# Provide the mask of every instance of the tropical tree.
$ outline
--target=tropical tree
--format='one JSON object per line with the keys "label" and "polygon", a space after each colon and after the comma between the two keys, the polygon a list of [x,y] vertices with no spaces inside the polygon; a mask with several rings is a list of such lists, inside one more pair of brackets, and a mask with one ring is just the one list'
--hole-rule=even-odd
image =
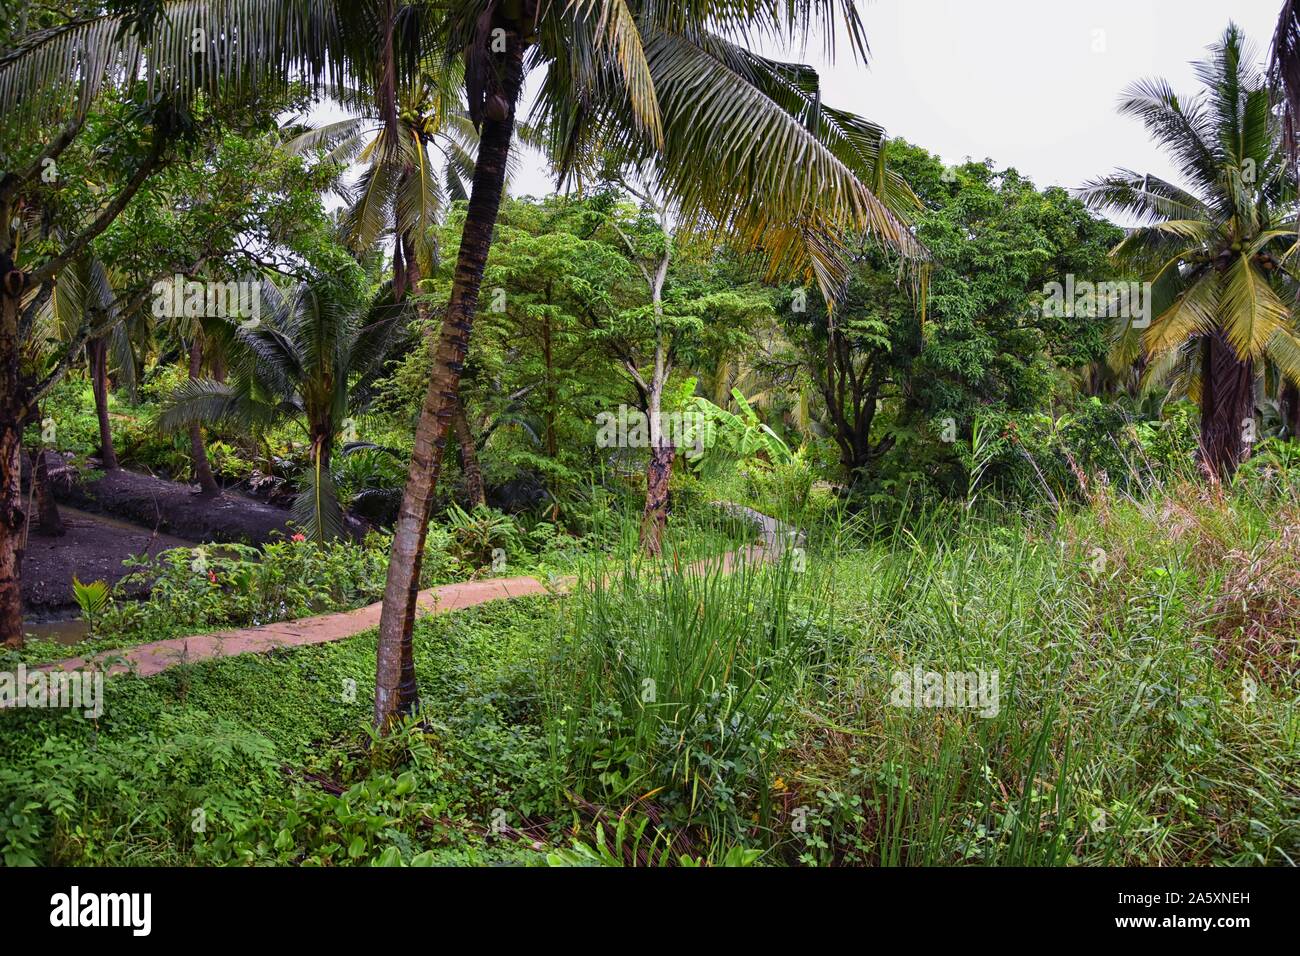
{"label": "tropical tree", "polygon": [[797,39],[821,25],[830,45],[839,31],[858,55],[866,55],[862,24],[852,4],[826,0],[657,4],[625,0],[583,0],[573,3],[527,0],[509,4],[451,4],[434,31],[448,54],[464,57],[469,113],[481,132],[455,277],[436,346],[434,371],[416,430],[409,478],[397,522],[380,626],[375,709],[376,724],[386,726],[398,711],[414,709],[417,695],[410,645],[423,547],[446,436],[452,418],[505,177],[518,100],[526,70],[545,68],[532,118],[564,174],[581,172],[612,153],[628,165],[649,170],[653,184],[674,201],[684,226],[703,224],[731,234],[741,246],[762,247],[773,269],[814,274],[828,295],[839,281],[838,240],[849,229],[867,230],[914,255],[921,250],[890,209],[905,207],[906,186],[876,163],[881,141],[880,128],[823,104],[815,70],[758,56],[746,47],[759,37]]}
{"label": "tropical tree", "polygon": [[[396,128],[396,76],[415,67],[428,34],[423,5],[384,0],[330,3],[295,0],[214,0],[190,2],[116,0],[64,10],[52,5],[16,0],[6,8],[8,22],[0,33],[0,306],[0,635],[8,645],[22,644],[21,531],[25,521],[20,484],[21,432],[40,402],[79,357],[87,343],[104,336],[149,287],[122,289],[113,310],[95,312],[68,340],[43,377],[33,380],[22,372],[22,355],[31,335],[35,311],[51,296],[56,276],[97,241],[158,171],[176,163],[196,132],[215,119],[215,106],[238,107],[277,97],[295,83],[317,90],[351,81],[376,91],[387,128]],[[107,154],[105,182],[92,192],[93,202],[59,204],[42,195],[70,148],[96,127],[87,120],[111,91],[128,119]],[[52,211],[61,222],[56,235],[45,229]],[[40,242],[19,241],[37,231],[45,232]]]}
{"label": "tropical tree", "polygon": [[353,116],[298,133],[287,140],[284,147],[291,155],[326,149],[326,159],[339,163],[360,162],[364,167],[355,185],[343,191],[349,200],[339,215],[340,239],[358,256],[364,256],[386,238],[393,241],[392,264],[395,296],[399,299],[433,271],[437,258],[437,226],[448,200],[466,200],[478,135],[463,105],[463,95],[444,68],[436,74],[424,70],[402,83],[398,93],[395,146],[387,149],[388,132],[373,100],[354,90],[345,100],[353,104]]}
{"label": "tropical tree", "polygon": [[1285,0],[1281,9],[1272,42],[1269,69],[1269,78],[1275,90],[1280,94],[1284,123],[1283,131],[1285,144],[1293,160],[1300,158],[1300,79],[1300,3],[1295,0]]}
{"label": "tropical tree", "polygon": [[654,557],[662,553],[662,536],[667,520],[669,488],[682,431],[675,433],[666,417],[670,377],[680,366],[693,367],[703,359],[734,351],[751,338],[755,322],[771,313],[768,300],[752,290],[723,286],[712,273],[714,252],[698,244],[680,241],[670,225],[671,212],[660,196],[624,183],[641,204],[633,214],[623,202],[614,206],[607,217],[608,225],[642,281],[636,300],[603,318],[596,307],[589,314],[595,322],[594,335],[634,387],[638,407],[646,418],[649,452],[646,470],[646,494],[640,529],[640,542],[645,553]]}
{"label": "tropical tree", "polygon": [[1297,237],[1295,179],[1287,162],[1276,104],[1252,49],[1234,23],[1195,68],[1204,90],[1198,95],[1182,99],[1160,78],[1140,82],[1126,90],[1120,112],[1140,118],[1153,137],[1175,160],[1189,188],[1124,169],[1086,185],[1080,194],[1087,203],[1136,217],[1141,222],[1112,250],[1118,264],[1139,271],[1152,285],[1152,322],[1140,336],[1149,378],[1178,374],[1201,406],[1200,452],[1203,469],[1214,477],[1230,476],[1247,452],[1253,435],[1255,382],[1262,362],[1272,361],[1292,384],[1300,382],[1300,345],[1282,288],[1293,280],[1290,265]]}
{"label": "tropical tree", "polygon": [[308,447],[308,464],[291,514],[307,536],[317,540],[341,537],[346,531],[331,469],[335,442],[354,415],[359,415],[373,393],[374,383],[402,334],[408,309],[394,302],[388,284],[370,299],[364,298],[358,268],[340,274],[314,277],[285,295],[271,282],[262,284],[261,313],[254,321],[209,321],[208,336],[223,341],[231,366],[227,380],[193,377],[173,393],[159,417],[160,428],[172,431],[204,424],[227,423],[262,430],[290,421],[301,427]]}

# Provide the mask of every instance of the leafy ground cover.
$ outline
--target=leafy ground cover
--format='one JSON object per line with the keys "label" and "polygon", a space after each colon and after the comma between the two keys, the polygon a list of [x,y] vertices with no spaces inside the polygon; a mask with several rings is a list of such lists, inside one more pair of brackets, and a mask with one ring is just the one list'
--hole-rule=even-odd
{"label": "leafy ground cover", "polygon": [[[690,574],[684,562],[586,561],[575,569],[588,583],[569,596],[497,603],[420,622],[415,645],[424,711],[399,734],[380,742],[368,733],[375,650],[373,632],[333,644],[187,665],[149,679],[113,678],[100,720],[46,710],[8,713],[0,753],[0,809],[7,814],[5,862],[412,864],[506,861],[541,864],[1136,864],[1293,862],[1298,848],[1300,743],[1296,696],[1299,513],[1289,476],[1264,470],[1224,492],[1177,485],[1138,499],[1100,493],[1086,510],[1020,514],[993,506],[926,510],[903,524],[875,528],[867,518],[823,522],[805,551],[791,549],[772,565]],[[898,693],[898,675],[920,672],[996,675],[996,694],[967,707],[930,706]],[[683,552],[700,545],[688,531],[675,540]]]}

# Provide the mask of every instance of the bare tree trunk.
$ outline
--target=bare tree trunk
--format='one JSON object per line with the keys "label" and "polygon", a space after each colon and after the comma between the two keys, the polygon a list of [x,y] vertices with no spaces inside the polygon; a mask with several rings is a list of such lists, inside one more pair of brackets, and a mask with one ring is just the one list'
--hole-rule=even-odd
{"label": "bare tree trunk", "polygon": [[49,485],[48,468],[45,448],[32,450],[30,454],[33,505],[37,518],[37,526],[41,535],[48,537],[61,537],[67,532],[62,522],[55,498]]}
{"label": "bare tree trunk", "polygon": [[1230,478],[1249,450],[1245,432],[1253,425],[1253,367],[1250,361],[1241,361],[1219,329],[1206,338],[1202,355],[1200,453],[1202,467],[1209,476],[1221,479]]}
{"label": "bare tree trunk", "polygon": [[649,424],[651,439],[650,455],[646,475],[646,496],[640,531],[641,546],[647,555],[658,556],[662,553],[662,538],[667,518],[670,481],[676,450],[670,437],[663,433],[661,418],[663,382],[656,379],[652,384],[649,401]]}
{"label": "bare tree trunk", "polygon": [[663,292],[672,258],[672,243],[666,202],[656,199],[652,190],[639,190],[625,183],[625,187],[645,203],[655,208],[666,243],[652,273],[646,263],[639,259],[636,246],[614,221],[614,228],[635,260],[648,286],[653,307],[655,340],[654,365],[649,383],[645,383],[632,361],[625,362],[628,372],[646,399],[650,437],[650,455],[647,467],[646,496],[640,530],[640,541],[643,551],[651,557],[662,554],[662,537],[667,518],[669,489],[676,449],[670,436],[664,435],[662,424],[662,395],[673,365],[671,335],[663,326]]}
{"label": "bare tree trunk", "polygon": [[91,378],[100,438],[100,458],[104,470],[118,470],[120,466],[113,443],[108,406],[108,340],[106,336],[90,341],[87,346]]}
{"label": "bare tree trunk", "polygon": [[408,479],[396,522],[379,630],[374,720],[377,727],[386,729],[398,712],[412,713],[419,704],[411,644],[423,552],[434,490],[439,476],[447,432],[459,402],[458,389],[478,300],[479,291],[503,191],[509,149],[522,74],[524,47],[517,33],[507,31],[507,50],[487,76],[487,102],[469,203],[450,296],[435,349],[431,378],[416,429]]}
{"label": "bare tree trunk", "polygon": [[[203,438],[202,426],[196,422],[189,425],[189,434],[194,478],[200,486],[200,493],[202,497],[213,498],[220,497],[221,491],[212,473]],[[199,379],[201,373],[203,352],[201,340],[196,332],[191,342],[189,354],[189,376],[191,380]]]}
{"label": "bare tree trunk", "polygon": [[21,482],[21,457],[23,424],[26,417],[21,369],[19,334],[21,297],[27,278],[15,265],[7,252],[0,252],[0,638],[6,648],[20,648],[24,643],[21,573],[25,516]]}
{"label": "bare tree trunk", "polygon": [[485,486],[474,439],[467,420],[463,403],[458,401],[453,419],[453,425],[459,445],[466,493],[471,509],[486,504]]}
{"label": "bare tree trunk", "polygon": [[1300,440],[1300,387],[1286,380],[1284,383],[1280,399],[1280,411],[1287,438],[1292,441]]}

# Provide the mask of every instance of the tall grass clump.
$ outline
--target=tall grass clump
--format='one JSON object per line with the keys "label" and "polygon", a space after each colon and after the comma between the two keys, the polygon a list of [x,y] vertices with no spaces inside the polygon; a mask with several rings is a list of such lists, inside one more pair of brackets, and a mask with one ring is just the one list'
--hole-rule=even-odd
{"label": "tall grass clump", "polygon": [[[841,653],[802,697],[798,737],[778,762],[780,801],[769,858],[820,864],[1177,864],[1294,862],[1300,843],[1300,739],[1294,665],[1300,555],[1286,546],[1299,529],[1293,494],[1248,483],[1236,488],[1155,487],[1137,498],[1094,489],[1086,508],[1017,513],[988,501],[960,516],[936,509],[876,537],[861,535],[828,556],[834,602],[813,612],[833,630]],[[998,675],[997,706],[982,710],[945,701],[919,706],[893,698],[894,679],[915,670],[942,675],[981,672]]]}
{"label": "tall grass clump", "polygon": [[[679,840],[740,841],[764,826],[771,813],[772,766],[777,754],[792,738],[792,716],[800,692],[819,667],[817,642],[809,639],[806,623],[792,615],[792,594],[801,584],[798,553],[790,548],[770,562],[761,561],[756,551],[740,550],[731,560],[717,554],[691,563],[674,550],[663,561],[651,563],[630,559],[617,568],[594,568],[559,611],[542,676],[542,721],[558,771],[559,801],[581,815],[620,815],[629,810],[678,831]],[[689,542],[676,542],[690,552]]]}

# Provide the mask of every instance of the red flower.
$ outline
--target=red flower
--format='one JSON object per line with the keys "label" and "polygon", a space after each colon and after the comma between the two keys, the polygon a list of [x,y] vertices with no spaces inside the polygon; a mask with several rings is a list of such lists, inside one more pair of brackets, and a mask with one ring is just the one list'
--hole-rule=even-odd
{"label": "red flower", "polygon": [[209,579],[213,584],[217,584],[217,578],[214,571],[209,571],[208,575]]}
{"label": "red flower", "polygon": [[306,540],[305,536],[299,533],[295,533],[291,538],[292,541],[297,542],[305,542]]}

